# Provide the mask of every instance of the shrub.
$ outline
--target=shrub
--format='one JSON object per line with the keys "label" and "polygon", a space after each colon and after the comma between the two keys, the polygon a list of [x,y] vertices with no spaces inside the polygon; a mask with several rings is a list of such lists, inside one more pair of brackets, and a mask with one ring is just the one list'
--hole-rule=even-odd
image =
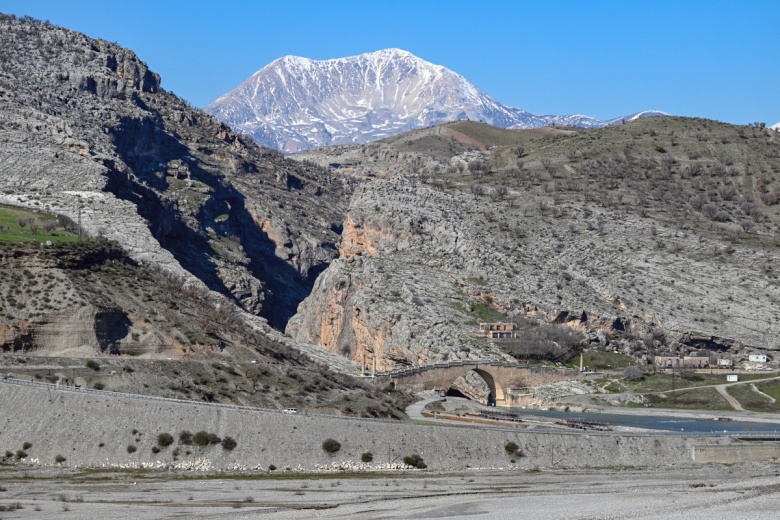
{"label": "shrub", "polygon": [[157,437],[157,444],[161,447],[165,447],[169,446],[173,443],[174,439],[172,435],[168,433],[160,433]]}
{"label": "shrub", "polygon": [[29,455],[23,450],[17,450],[16,454],[16,458],[19,459],[23,459],[27,457]]}
{"label": "shrub", "polygon": [[341,444],[337,441],[331,438],[327,438],[322,444],[322,448],[326,453],[333,454],[337,452],[341,449]]}
{"label": "shrub", "polygon": [[511,455],[513,455],[517,453],[520,448],[519,447],[516,443],[512,441],[508,441],[505,445],[504,448],[507,453]]}
{"label": "shrub", "polygon": [[193,435],[192,441],[195,445],[200,446],[207,446],[209,443],[209,436],[208,432],[204,431],[198,431]]}
{"label": "shrub", "polygon": [[420,469],[424,469],[427,468],[427,464],[425,464],[421,456],[417,454],[411,454],[413,455],[405,456],[403,459],[404,464]]}
{"label": "shrub", "polygon": [[94,360],[91,359],[86,361],[85,366],[95,371],[99,371],[100,367],[99,363]]}
{"label": "shrub", "polygon": [[213,433],[208,433],[208,440],[209,444],[219,444],[221,441],[220,437]]}
{"label": "shrub", "polygon": [[58,463],[62,463],[66,461],[66,457],[60,454],[59,454],[55,456],[55,462]]}
{"label": "shrub", "polygon": [[24,442],[22,448],[23,450],[27,450],[31,448],[32,446],[33,445],[29,442]]}
{"label": "shrub", "polygon": [[370,452],[364,452],[361,456],[362,463],[363,462],[368,463],[373,461],[373,454]]}
{"label": "shrub", "polygon": [[271,464],[270,466],[269,464],[268,470],[270,471],[274,471],[278,468],[275,465]]}
{"label": "shrub", "polygon": [[226,436],[221,442],[222,448],[226,450],[231,451],[237,446],[237,442],[232,437],[228,436]]}
{"label": "shrub", "polygon": [[8,458],[12,458],[14,456],[13,452],[10,451],[6,451],[5,453],[5,457]]}
{"label": "shrub", "polygon": [[190,431],[186,430],[184,430],[179,433],[179,443],[185,445],[191,445],[193,442],[193,435]]}
{"label": "shrub", "polygon": [[137,451],[137,447],[134,445],[131,444],[126,447],[127,453],[135,453],[133,452]]}
{"label": "shrub", "polygon": [[151,451],[155,454],[159,453],[161,450],[161,448],[157,446],[153,446],[151,449]]}
{"label": "shrub", "polygon": [[644,375],[642,371],[638,367],[634,366],[627,366],[623,371],[623,379],[630,381],[638,381],[642,379]]}

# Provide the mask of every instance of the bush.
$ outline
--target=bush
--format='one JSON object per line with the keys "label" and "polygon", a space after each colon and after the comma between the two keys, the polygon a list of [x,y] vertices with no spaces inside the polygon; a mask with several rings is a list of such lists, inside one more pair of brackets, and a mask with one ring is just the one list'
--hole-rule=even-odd
{"label": "bush", "polygon": [[644,376],[643,372],[638,367],[634,366],[627,366],[623,371],[623,378],[628,381],[637,381],[641,380]]}
{"label": "bush", "polygon": [[169,446],[173,443],[174,439],[172,435],[168,433],[160,433],[157,437],[157,444],[161,447],[165,447]]}
{"label": "bush", "polygon": [[66,459],[63,455],[59,454],[57,456],[56,454],[55,461],[57,463],[62,463],[66,461]]}
{"label": "bush", "polygon": [[275,465],[271,464],[270,466],[269,464],[268,470],[270,471],[274,471],[278,468]]}
{"label": "bush", "polygon": [[193,435],[190,431],[186,430],[184,430],[179,433],[179,443],[185,445],[191,445],[193,442]]}
{"label": "bush", "polygon": [[221,442],[221,438],[217,436],[217,435],[213,433],[209,433],[208,436],[208,440],[209,444],[218,444]]}
{"label": "bush", "polygon": [[413,455],[405,456],[403,459],[404,464],[420,469],[424,469],[427,468],[427,464],[425,464],[421,456],[417,454],[411,454]]}
{"label": "bush", "polygon": [[153,446],[151,449],[151,451],[155,454],[159,453],[161,450],[161,448],[157,446]]}
{"label": "bush", "polygon": [[364,452],[361,456],[362,463],[363,462],[368,463],[373,461],[373,454],[370,452]]}
{"label": "bush", "polygon": [[226,436],[221,442],[222,448],[226,450],[231,451],[236,448],[237,444],[236,440],[229,436]]}
{"label": "bush", "polygon": [[94,360],[91,359],[86,361],[85,366],[95,371],[99,371],[100,367],[99,363]]}
{"label": "bush", "polygon": [[15,454],[11,451],[6,451],[5,453],[5,457],[8,458],[12,458],[14,455]]}
{"label": "bush", "polygon": [[209,443],[209,436],[208,432],[204,431],[198,431],[193,435],[192,441],[195,445],[200,446],[207,446]]}
{"label": "bush", "polygon": [[341,444],[337,441],[331,438],[327,438],[322,444],[322,448],[326,453],[333,454],[341,450]]}
{"label": "bush", "polygon": [[137,451],[137,447],[134,445],[131,444],[126,447],[127,453],[135,453],[133,452]]}
{"label": "bush", "polygon": [[23,450],[27,450],[31,448],[32,446],[33,445],[29,442],[24,442],[22,448]]}
{"label": "bush", "polygon": [[505,444],[504,448],[507,454],[514,455],[519,451],[520,447],[514,442],[513,441],[509,441]]}
{"label": "bush", "polygon": [[19,459],[23,459],[27,457],[29,455],[23,450],[17,450],[16,454],[16,458]]}

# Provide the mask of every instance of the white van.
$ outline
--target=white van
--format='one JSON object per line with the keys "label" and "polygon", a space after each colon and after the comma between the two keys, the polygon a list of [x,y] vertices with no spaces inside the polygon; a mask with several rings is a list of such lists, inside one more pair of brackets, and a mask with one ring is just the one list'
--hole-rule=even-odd
{"label": "white van", "polygon": [[298,413],[296,408],[287,408],[283,410],[284,413],[291,414],[296,414]]}

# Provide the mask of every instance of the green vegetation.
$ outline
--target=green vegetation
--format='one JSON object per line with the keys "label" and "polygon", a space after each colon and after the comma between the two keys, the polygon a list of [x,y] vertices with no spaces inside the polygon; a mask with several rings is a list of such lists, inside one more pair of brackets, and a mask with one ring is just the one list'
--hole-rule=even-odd
{"label": "green vegetation", "polygon": [[[583,353],[584,361],[584,365],[590,367],[591,370],[599,371],[604,370],[623,370],[634,362],[632,357],[624,354],[608,351],[595,350]],[[579,368],[580,361],[578,356],[567,361],[566,366],[572,368]]]}
{"label": "green vegetation", "polygon": [[708,387],[706,388],[696,388],[659,395],[654,393],[646,396],[648,401],[656,407],[663,408],[694,409],[719,410],[730,410],[732,409],[728,402],[717,392],[715,388]]}
{"label": "green vegetation", "polygon": [[20,460],[26,458],[28,455],[25,451],[20,449],[21,450],[17,450],[16,455],[15,453],[16,458]]}
{"label": "green vegetation", "polygon": [[137,447],[135,445],[131,444],[127,446],[126,450],[129,454],[133,453],[137,451]]}
{"label": "green vegetation", "polygon": [[223,440],[222,438],[221,444],[222,448],[228,451],[231,451],[237,447],[237,441],[231,437],[230,436],[226,436]]}
{"label": "green vegetation", "polygon": [[504,446],[504,448],[507,454],[511,455],[515,455],[520,451],[520,447],[514,442],[512,441],[508,441]]}
{"label": "green vegetation", "polygon": [[202,430],[195,433],[192,439],[193,444],[197,446],[203,447],[208,446],[214,444],[218,444],[222,441],[216,434],[207,432]]}
{"label": "green vegetation", "polygon": [[55,456],[55,462],[59,464],[60,464],[66,461],[67,459],[63,455],[59,454]]}
{"label": "green vegetation", "polygon": [[161,447],[166,447],[171,445],[175,441],[172,435],[168,433],[160,433],[157,437],[157,445]]}
{"label": "green vegetation", "polygon": [[272,464],[268,466],[268,470],[270,471],[274,471],[278,468],[273,464]]}
{"label": "green vegetation", "polygon": [[413,455],[405,456],[403,459],[404,464],[420,469],[424,469],[427,468],[427,465],[419,454],[411,454]]}
{"label": "green vegetation", "polygon": [[373,454],[370,452],[364,452],[361,456],[361,461],[365,463],[369,463],[373,461]]}
{"label": "green vegetation", "polygon": [[73,242],[79,239],[78,235],[65,228],[72,224],[68,220],[49,213],[38,213],[19,208],[4,205],[0,205],[0,243],[7,242]]}
{"label": "green vegetation", "polygon": [[[91,359],[86,361],[85,366],[90,369],[95,371],[99,371],[100,370],[100,366],[98,362],[94,360]],[[137,433],[134,429],[133,434]]]}
{"label": "green vegetation", "polygon": [[506,320],[506,316],[500,312],[496,310],[491,306],[481,303],[473,303],[471,305],[470,314],[474,317],[473,323],[475,324],[481,322],[500,322]]}
{"label": "green vegetation", "polygon": [[31,443],[26,441],[26,442],[23,443],[22,448],[23,450],[27,450],[31,448],[32,446],[32,444]]}
{"label": "green vegetation", "polygon": [[738,401],[743,408],[747,410],[761,412],[777,412],[776,400],[775,403],[765,396],[754,391],[750,384],[740,384],[727,387],[727,392]]}
{"label": "green vegetation", "polygon": [[179,434],[179,443],[185,445],[191,445],[193,442],[193,435],[190,431],[186,430],[182,430]]}
{"label": "green vegetation", "polygon": [[326,453],[333,454],[341,450],[341,444],[337,441],[331,438],[327,438],[322,444],[322,448]]}
{"label": "green vegetation", "polygon": [[780,381],[774,380],[776,381],[769,381],[760,383],[756,383],[757,387],[763,392],[775,399],[776,401],[780,401]]}

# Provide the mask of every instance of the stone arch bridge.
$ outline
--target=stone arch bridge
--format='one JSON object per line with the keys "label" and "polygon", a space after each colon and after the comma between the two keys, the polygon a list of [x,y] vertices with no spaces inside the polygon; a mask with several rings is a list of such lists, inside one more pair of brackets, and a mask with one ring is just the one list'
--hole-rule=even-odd
{"label": "stone arch bridge", "polygon": [[579,370],[539,366],[526,363],[515,363],[487,360],[477,361],[461,361],[444,363],[413,365],[409,367],[376,373],[375,377],[381,382],[385,382],[397,388],[418,392],[426,390],[448,390],[462,375],[473,371],[483,379],[495,398],[495,405],[500,406],[511,406],[517,403],[515,394],[527,392],[528,388],[559,381],[582,379]]}

